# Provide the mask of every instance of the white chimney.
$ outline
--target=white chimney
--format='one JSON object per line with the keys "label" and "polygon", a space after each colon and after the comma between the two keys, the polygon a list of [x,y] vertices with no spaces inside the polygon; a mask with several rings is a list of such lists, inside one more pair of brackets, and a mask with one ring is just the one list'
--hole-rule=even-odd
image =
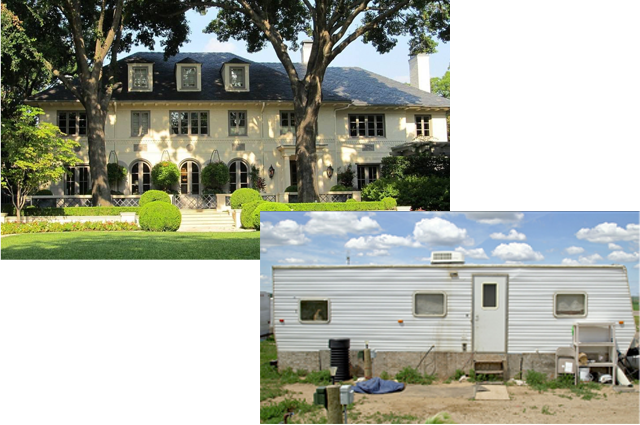
{"label": "white chimney", "polygon": [[430,81],[429,58],[428,54],[421,53],[415,56],[411,56],[409,60],[410,74],[410,85],[424,91],[430,92]]}
{"label": "white chimney", "polygon": [[301,57],[301,63],[305,65],[308,64],[312,48],[313,42],[309,40],[307,40],[302,42]]}

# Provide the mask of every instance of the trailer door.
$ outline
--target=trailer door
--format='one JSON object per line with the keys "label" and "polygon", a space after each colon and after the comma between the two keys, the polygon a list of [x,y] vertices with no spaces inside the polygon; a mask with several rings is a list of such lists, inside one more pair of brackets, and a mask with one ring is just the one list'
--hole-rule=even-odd
{"label": "trailer door", "polygon": [[475,352],[481,352],[502,353],[506,352],[507,310],[507,292],[508,275],[473,275],[473,348]]}

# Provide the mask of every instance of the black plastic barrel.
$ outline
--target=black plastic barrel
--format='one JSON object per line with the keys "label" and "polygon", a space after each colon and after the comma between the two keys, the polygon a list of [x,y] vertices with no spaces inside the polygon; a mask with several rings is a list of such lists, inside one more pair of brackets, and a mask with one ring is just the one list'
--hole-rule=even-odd
{"label": "black plastic barrel", "polygon": [[335,377],[335,381],[348,381],[351,377],[349,373],[349,357],[350,339],[329,339],[329,347],[331,351],[331,367],[338,367]]}

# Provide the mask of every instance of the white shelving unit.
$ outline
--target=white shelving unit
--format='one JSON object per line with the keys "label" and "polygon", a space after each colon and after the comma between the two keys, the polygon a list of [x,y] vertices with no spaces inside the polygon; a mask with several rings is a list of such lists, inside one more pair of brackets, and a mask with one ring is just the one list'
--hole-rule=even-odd
{"label": "white shelving unit", "polygon": [[579,357],[580,353],[584,353],[593,357],[604,357],[607,361],[600,361],[590,362],[586,366],[590,368],[608,368],[611,370],[612,384],[616,385],[617,352],[615,344],[615,322],[602,322],[598,323],[584,322],[576,322],[573,327],[573,346],[575,350],[575,361],[576,367],[575,380],[576,386],[579,381]]}

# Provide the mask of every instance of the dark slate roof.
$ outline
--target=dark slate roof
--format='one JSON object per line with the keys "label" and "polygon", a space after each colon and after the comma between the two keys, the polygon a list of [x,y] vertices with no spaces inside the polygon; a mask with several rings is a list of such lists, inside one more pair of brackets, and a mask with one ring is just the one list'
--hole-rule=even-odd
{"label": "dark slate roof", "polygon": [[[119,79],[124,86],[113,95],[113,100],[124,101],[266,101],[292,101],[291,86],[281,63],[262,63],[247,61],[231,53],[180,53],[164,62],[163,53],[146,52],[134,54],[119,61]],[[323,91],[323,101],[352,102],[357,105],[383,105],[402,106],[406,105],[444,107],[449,107],[449,100],[420,90],[374,73],[358,68],[347,68],[329,67],[325,76]],[[226,92],[221,78],[221,68],[224,63],[250,63],[250,92]],[[184,63],[190,60],[202,64],[202,92],[177,92],[175,80],[175,67],[177,63]],[[144,63],[154,62],[153,71],[154,75],[153,92],[127,92],[127,63],[137,62]],[[50,101],[75,100],[74,96],[60,83],[31,97],[32,101]],[[299,76],[304,74],[304,65],[297,65]]]}
{"label": "dark slate roof", "polygon": [[187,63],[198,64],[201,63],[189,57],[187,57],[175,63]]}

